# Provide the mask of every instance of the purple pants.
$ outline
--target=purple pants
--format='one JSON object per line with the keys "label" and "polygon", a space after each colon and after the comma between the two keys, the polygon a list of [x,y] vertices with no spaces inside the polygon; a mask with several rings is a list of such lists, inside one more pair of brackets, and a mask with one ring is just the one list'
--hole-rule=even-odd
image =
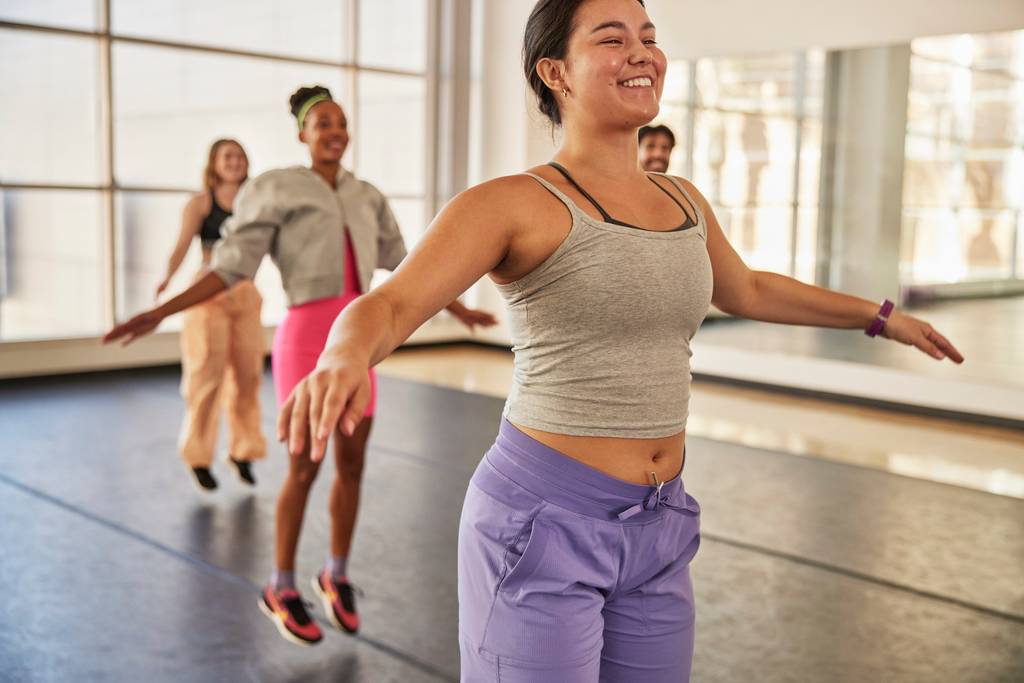
{"label": "purple pants", "polygon": [[685,492],[680,476],[657,487],[627,483],[604,474],[542,444],[503,420],[497,440],[475,471],[467,492],[459,530],[458,587],[462,682],[541,683],[613,682],[678,683],[688,682],[693,651],[695,611],[689,565],[699,546],[699,505]]}

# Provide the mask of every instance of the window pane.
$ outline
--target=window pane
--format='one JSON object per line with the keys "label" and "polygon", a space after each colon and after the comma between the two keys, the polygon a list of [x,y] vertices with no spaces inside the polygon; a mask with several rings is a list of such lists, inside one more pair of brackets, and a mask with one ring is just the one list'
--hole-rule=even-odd
{"label": "window pane", "polygon": [[[97,184],[101,182],[101,148],[97,69],[99,42],[93,39],[0,29],[0,114],[0,176],[7,182],[42,183]],[[45,125],[45,134],[39,134],[40,125]]]}
{"label": "window pane", "polygon": [[355,122],[356,150],[356,174],[374,184],[386,194],[413,195],[424,196],[426,164],[425,83],[424,78],[368,73],[360,73],[358,77],[358,98],[359,114]]}
{"label": "window pane", "polygon": [[956,159],[961,153],[961,145],[948,141],[908,134],[906,140],[906,156],[905,160],[903,200],[905,208],[955,206],[957,197],[958,178],[962,178],[962,174],[958,173]]}
{"label": "window pane", "polygon": [[388,202],[397,220],[406,245],[409,250],[419,241],[428,226],[424,214],[424,199],[393,199],[389,198]]}
{"label": "window pane", "polygon": [[[180,230],[182,212],[189,197],[189,193],[122,192],[117,195],[116,215],[117,247],[116,263],[118,288],[117,317],[123,319],[153,305],[156,288],[166,273],[166,267]],[[276,269],[267,259],[257,274],[255,282],[264,298],[262,318],[265,324],[275,324],[282,319],[285,307],[280,278]],[[167,299],[181,292],[191,284],[201,265],[201,249],[197,239],[193,241],[186,258],[162,298]],[[181,329],[183,316],[174,316],[160,327],[167,330]]]}
{"label": "window pane", "polygon": [[798,61],[793,53],[760,57],[730,58],[708,58],[697,61],[697,94],[699,104],[704,107],[736,111],[774,113],[795,113],[796,72]]}
{"label": "window pane", "polygon": [[[661,102],[663,108],[666,103],[677,105],[690,104],[690,83],[689,79],[690,71],[690,61],[669,61],[665,76]],[[661,116],[665,114],[663,109]]]}
{"label": "window pane", "polygon": [[0,19],[7,21],[88,30],[98,30],[98,11],[95,0],[0,0]]}
{"label": "window pane", "polygon": [[806,73],[804,103],[804,113],[809,116],[820,117],[822,113],[825,81],[825,52],[821,50],[812,50],[806,54]]}
{"label": "window pane", "polygon": [[800,186],[798,192],[798,201],[801,206],[813,206],[818,203],[820,180],[821,148],[822,125],[819,120],[811,119],[805,119],[802,129],[800,160]]}
{"label": "window pane", "polygon": [[[190,195],[186,193],[121,193],[116,194],[116,219],[117,319],[123,320],[153,305],[157,286],[163,277],[179,231],[183,207]],[[188,286],[199,265],[200,257],[198,244],[193,244],[184,262],[164,295],[164,299],[179,293]],[[167,330],[181,328],[182,316],[174,316],[160,326]]]}
{"label": "window pane", "polygon": [[102,266],[105,262],[102,234],[102,196],[99,192],[34,190],[0,191],[0,321],[0,341],[44,339],[94,335],[104,330],[104,279]]}
{"label": "window pane", "polygon": [[950,65],[912,56],[911,63],[910,87],[908,95],[908,130],[917,134],[962,139],[968,135],[966,118],[968,114],[966,104],[970,87],[970,71]]}
{"label": "window pane", "polygon": [[244,0],[219,0],[212,2],[205,0],[113,0],[112,21],[113,33],[177,42],[334,61],[349,61],[343,38],[348,35],[347,25],[349,13],[346,0],[307,0],[300,4],[279,0],[248,2]]}
{"label": "window pane", "polygon": [[780,205],[791,206],[793,199],[795,136],[795,120],[703,111],[698,111],[695,124],[695,162],[694,181],[711,200],[732,207],[753,207],[759,205]]}
{"label": "window pane", "polygon": [[792,236],[792,211],[789,207],[753,208],[725,208],[715,207],[714,211],[729,241],[750,268],[789,274]]}
{"label": "window pane", "polygon": [[291,64],[277,61],[197,53],[193,51],[120,44],[114,46],[115,174],[121,185],[175,188],[197,188],[209,145],[220,136],[237,138],[249,153],[252,175],[274,167],[309,163],[306,148],[297,140],[295,119],[289,113],[288,98],[298,86],[318,83],[329,87],[337,100],[344,102],[348,99],[345,73],[342,69]]}
{"label": "window pane", "polygon": [[795,268],[794,277],[808,283],[814,284],[817,259],[818,213],[818,207],[811,205],[801,205],[798,211],[797,241],[795,257]]}
{"label": "window pane", "polygon": [[426,55],[428,20],[428,0],[363,0],[359,5],[359,65],[423,72],[426,68]]}
{"label": "window pane", "polygon": [[1010,277],[1012,269],[1013,232],[1016,220],[1015,212],[970,210],[920,209],[905,212],[904,221],[905,234],[902,273],[910,284],[934,284],[978,280],[1004,279]]}

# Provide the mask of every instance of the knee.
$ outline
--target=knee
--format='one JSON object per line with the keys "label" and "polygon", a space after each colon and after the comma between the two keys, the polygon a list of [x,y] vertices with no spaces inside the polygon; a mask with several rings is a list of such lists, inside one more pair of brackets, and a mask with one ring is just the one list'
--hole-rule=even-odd
{"label": "knee", "polygon": [[365,463],[365,449],[349,449],[349,451],[342,454],[337,463],[338,477],[346,482],[352,482],[357,483],[361,481],[362,476]]}
{"label": "knee", "polygon": [[301,487],[308,490],[311,486],[317,475],[319,467],[319,463],[315,463],[310,460],[308,453],[304,453],[299,455],[290,455],[289,475],[292,480]]}

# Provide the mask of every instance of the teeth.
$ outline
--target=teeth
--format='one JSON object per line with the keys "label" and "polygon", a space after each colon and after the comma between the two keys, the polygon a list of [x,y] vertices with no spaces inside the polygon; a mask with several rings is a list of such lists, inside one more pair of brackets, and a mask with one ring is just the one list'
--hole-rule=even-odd
{"label": "teeth", "polygon": [[622,84],[626,87],[652,87],[652,80],[648,77],[640,77],[638,78],[630,79]]}

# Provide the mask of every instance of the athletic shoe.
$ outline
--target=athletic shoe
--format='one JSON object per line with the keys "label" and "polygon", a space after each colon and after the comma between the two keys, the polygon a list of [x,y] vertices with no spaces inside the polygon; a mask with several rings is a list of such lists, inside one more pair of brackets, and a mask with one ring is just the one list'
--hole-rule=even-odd
{"label": "athletic shoe", "polygon": [[325,570],[312,579],[314,589],[323,602],[324,609],[333,624],[338,628],[352,634],[357,633],[359,626],[359,617],[356,611],[355,600],[355,589],[344,576],[340,579],[331,578],[329,571]]}
{"label": "athletic shoe", "polygon": [[251,467],[251,463],[248,461],[242,461],[236,460],[229,455],[228,455],[226,459],[233,467],[237,475],[241,482],[250,486],[255,486],[256,482]]}
{"label": "athletic shoe", "polygon": [[218,485],[217,481],[212,475],[209,469],[205,467],[192,467],[191,471],[194,481],[198,489],[202,492],[209,492],[217,489]]}
{"label": "athletic shoe", "polygon": [[319,642],[322,638],[322,634],[316,623],[310,618],[300,594],[295,589],[284,589],[280,591],[275,591],[268,585],[263,589],[258,603],[261,609],[275,624],[282,637],[298,645],[312,645]]}

